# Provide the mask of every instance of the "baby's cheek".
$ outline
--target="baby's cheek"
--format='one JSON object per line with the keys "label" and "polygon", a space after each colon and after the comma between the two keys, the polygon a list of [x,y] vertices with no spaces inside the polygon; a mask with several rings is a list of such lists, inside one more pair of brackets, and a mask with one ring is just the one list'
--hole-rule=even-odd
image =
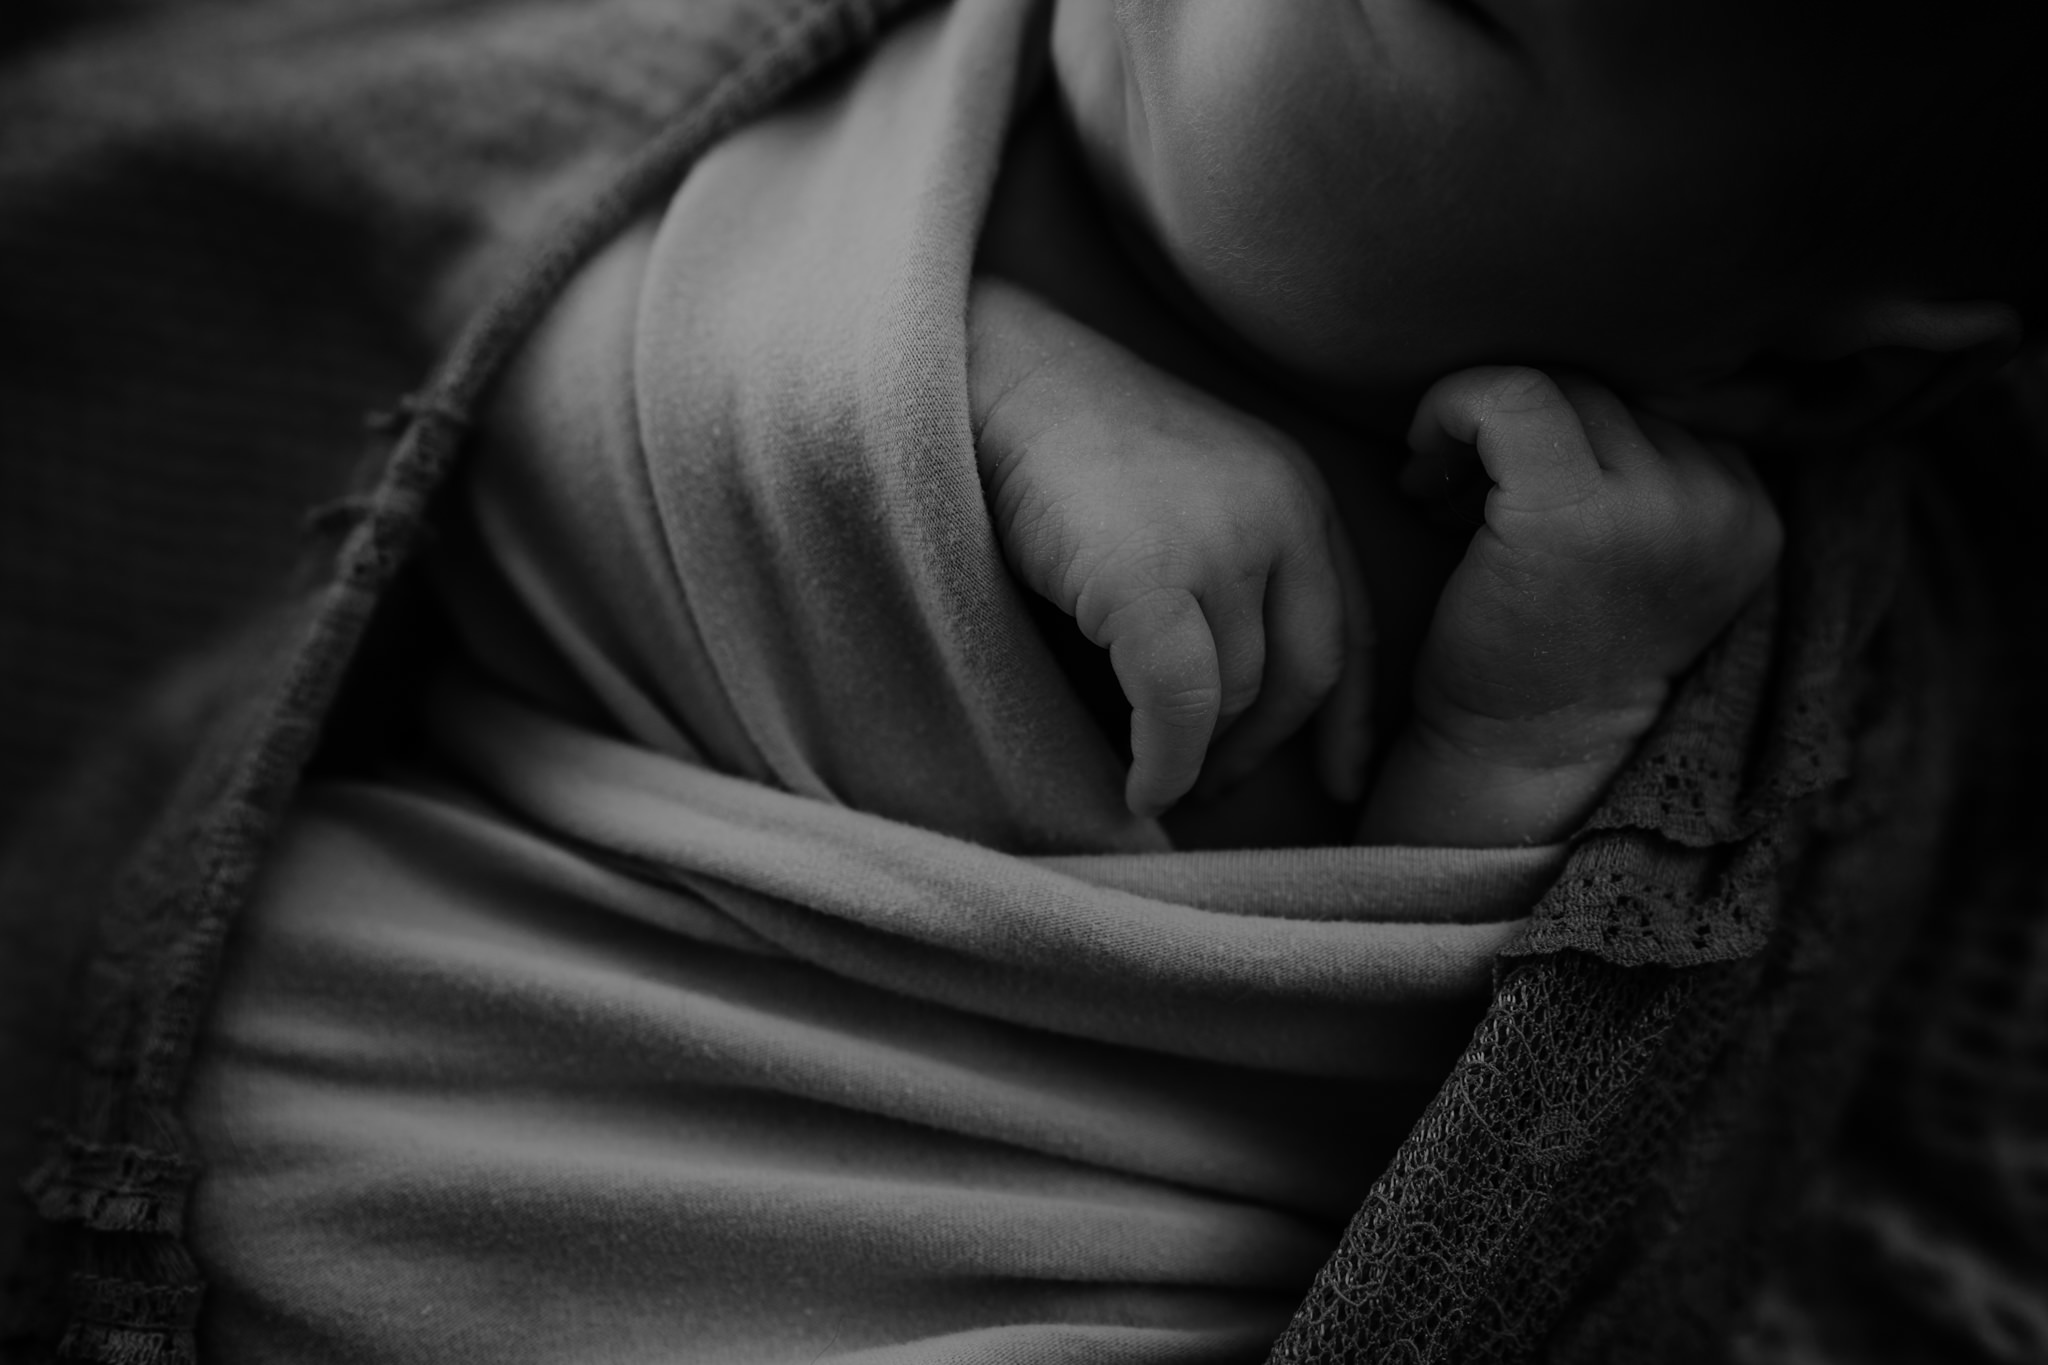
{"label": "baby's cheek", "polygon": [[1263,6],[1188,0],[1169,6],[1172,17],[1126,38],[1134,57],[1131,67],[1145,115],[1146,143],[1138,169],[1148,207],[1171,255],[1213,252],[1244,233],[1236,220],[1283,189],[1288,179],[1268,163],[1292,155],[1286,133],[1295,122],[1288,83],[1272,85],[1286,59],[1285,32],[1295,26],[1296,5]]}
{"label": "baby's cheek", "polygon": [[1142,107],[1144,144],[1131,148],[1135,189],[1160,245],[1209,304],[1231,318],[1306,295],[1301,289],[1340,264],[1338,238],[1356,247],[1354,220],[1374,196],[1331,192],[1332,184],[1365,185],[1381,158],[1372,133],[1376,123],[1362,97],[1370,73],[1350,58],[1361,14],[1353,0],[1288,0],[1280,4],[1248,4],[1240,0],[1169,0],[1140,8],[1141,18],[1122,21],[1129,68]]}

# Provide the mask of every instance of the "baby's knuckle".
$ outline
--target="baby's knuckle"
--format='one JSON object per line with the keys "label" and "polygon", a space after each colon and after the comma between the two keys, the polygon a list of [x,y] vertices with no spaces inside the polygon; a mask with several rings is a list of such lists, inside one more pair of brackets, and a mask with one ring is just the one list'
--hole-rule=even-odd
{"label": "baby's knuckle", "polygon": [[1223,698],[1220,685],[1205,683],[1174,683],[1160,686],[1146,697],[1143,709],[1154,722],[1172,730],[1202,730],[1212,725],[1221,708]]}
{"label": "baby's knuckle", "polygon": [[1210,493],[1197,493],[1218,520],[1263,536],[1277,530],[1296,530],[1306,521],[1320,519],[1322,502],[1295,459],[1277,447],[1250,448],[1240,451],[1233,477],[1217,482]]}
{"label": "baby's knuckle", "polygon": [[1066,567],[1078,551],[1071,533],[1072,523],[1062,499],[1043,496],[1006,495],[996,508],[996,517],[1002,539],[1009,547],[1013,555],[1034,565]]}
{"label": "baby's knuckle", "polygon": [[1167,602],[1193,582],[1197,567],[1187,545],[1174,536],[1158,534],[1158,527],[1139,527],[1098,548],[1088,563],[1085,588],[1092,597],[1106,595],[1119,607]]}
{"label": "baby's knuckle", "polygon": [[1151,581],[1139,581],[1114,573],[1099,573],[1092,577],[1077,596],[1076,618],[1090,638],[1105,646],[1132,634],[1141,624],[1170,625],[1195,607],[1191,596],[1183,589]]}
{"label": "baby's knuckle", "polygon": [[1555,382],[1542,370],[1528,366],[1500,366],[1489,372],[1485,386],[1486,403],[1492,410],[1507,416],[1542,408],[1555,401],[1557,394]]}

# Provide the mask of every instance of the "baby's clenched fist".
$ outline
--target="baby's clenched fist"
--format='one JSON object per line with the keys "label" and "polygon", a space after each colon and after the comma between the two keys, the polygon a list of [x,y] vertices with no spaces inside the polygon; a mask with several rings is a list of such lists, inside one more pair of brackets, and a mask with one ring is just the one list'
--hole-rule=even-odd
{"label": "baby's clenched fist", "polygon": [[1027,586],[1070,614],[1091,641],[1105,648],[1132,709],[1127,803],[1139,815],[1157,815],[1190,790],[1205,769],[1217,784],[1243,775],[1327,702],[1324,779],[1340,796],[1355,796],[1364,756],[1368,641],[1366,600],[1319,476],[1304,454],[1279,433],[1174,379],[1003,281],[984,279],[976,284],[970,318],[969,385],[978,459],[998,538],[1013,570]]}
{"label": "baby's clenched fist", "polygon": [[1599,384],[1524,368],[1490,367],[1460,372],[1438,382],[1421,403],[1409,436],[1415,456],[1403,478],[1410,491],[1425,494],[1462,464],[1477,460],[1492,481],[1484,521],[1441,595],[1415,674],[1412,717],[1376,785],[1362,835],[1375,842],[1495,844],[1558,838],[1576,826],[1662,709],[1672,680],[1697,658],[1771,574],[1783,535],[1768,495],[1740,451],[1631,410]]}

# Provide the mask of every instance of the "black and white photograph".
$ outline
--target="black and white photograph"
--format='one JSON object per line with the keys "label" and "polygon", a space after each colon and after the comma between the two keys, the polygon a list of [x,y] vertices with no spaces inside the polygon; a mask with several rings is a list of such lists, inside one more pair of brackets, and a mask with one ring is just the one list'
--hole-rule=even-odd
{"label": "black and white photograph", "polygon": [[0,4],[0,1362],[112,1365],[2048,1365],[2048,150],[2048,6],[2027,0],[9,0]]}

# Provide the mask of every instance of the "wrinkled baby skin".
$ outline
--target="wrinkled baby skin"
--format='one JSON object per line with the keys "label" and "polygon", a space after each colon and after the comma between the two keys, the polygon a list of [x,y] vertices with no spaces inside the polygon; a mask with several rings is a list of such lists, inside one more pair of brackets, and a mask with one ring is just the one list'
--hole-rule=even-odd
{"label": "wrinkled baby skin", "polygon": [[[1254,767],[1313,713],[1321,715],[1325,784],[1340,798],[1356,796],[1366,756],[1368,618],[1363,589],[1315,468],[1285,437],[1170,377],[1007,284],[981,280],[970,313],[970,393],[978,456],[998,538],[1018,579],[1074,617],[1088,638],[1106,649],[1132,708],[1130,806],[1141,815],[1161,812],[1196,784],[1220,785]],[[1415,672],[1412,721],[1398,737],[1371,792],[1360,836],[1369,842],[1484,846],[1553,840],[1577,825],[1662,708],[1672,679],[1692,663],[1771,572],[1782,536],[1769,500],[1739,452],[1632,413],[1604,387],[1522,368],[1464,370],[1434,385],[1415,415],[1406,485],[1424,497],[1463,461],[1477,461],[1493,484],[1484,521],[1443,592]]]}

